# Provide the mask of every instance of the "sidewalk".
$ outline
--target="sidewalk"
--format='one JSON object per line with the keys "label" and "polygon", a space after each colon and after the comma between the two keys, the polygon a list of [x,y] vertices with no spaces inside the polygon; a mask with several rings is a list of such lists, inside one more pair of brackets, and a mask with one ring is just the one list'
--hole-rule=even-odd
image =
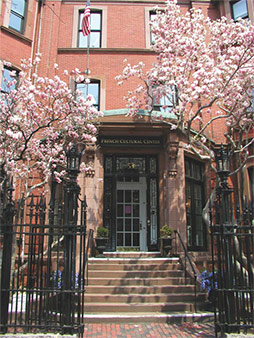
{"label": "sidewalk", "polygon": [[208,338],[215,337],[214,328],[214,323],[211,321],[206,323],[194,323],[172,324],[161,324],[163,323],[156,324],[152,323],[146,324],[85,324],[84,338],[174,338],[183,337],[188,338],[193,337]]}
{"label": "sidewalk", "polygon": [[[213,322],[207,322],[205,323],[195,323],[173,324],[168,324],[160,323],[156,324],[152,323],[134,324],[85,324],[85,326],[83,338],[175,338],[182,337],[189,338],[193,337],[200,338],[210,338],[215,337]],[[45,334],[11,334],[1,335],[0,333],[0,338],[72,338],[76,338],[76,335]]]}
{"label": "sidewalk", "polygon": [[[85,326],[83,338],[182,338],[180,337],[189,338],[215,338],[214,325],[213,321],[203,323],[194,323],[172,324],[156,323],[130,324],[85,324]],[[77,338],[77,335],[43,334],[8,334],[4,335],[0,334],[0,338],[73,338]],[[252,334],[227,334],[222,337],[229,338],[254,338],[254,333]],[[218,338],[220,338],[221,334],[218,334]]]}

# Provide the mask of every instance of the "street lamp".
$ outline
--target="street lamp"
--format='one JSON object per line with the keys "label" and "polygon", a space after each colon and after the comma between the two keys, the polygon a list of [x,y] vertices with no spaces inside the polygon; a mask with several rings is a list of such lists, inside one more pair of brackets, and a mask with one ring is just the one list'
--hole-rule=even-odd
{"label": "street lamp", "polygon": [[69,174],[74,173],[72,174],[77,175],[79,171],[81,159],[82,150],[81,153],[78,149],[78,146],[75,144],[73,144],[71,148],[67,151],[66,150],[67,164],[67,170]]}
{"label": "street lamp", "polygon": [[222,144],[218,146],[216,146],[214,147],[215,159],[217,170],[217,174],[219,175],[221,183],[221,185],[223,188],[227,188],[227,180],[229,176],[230,170],[229,168],[230,164],[230,150],[228,145],[224,145]]}

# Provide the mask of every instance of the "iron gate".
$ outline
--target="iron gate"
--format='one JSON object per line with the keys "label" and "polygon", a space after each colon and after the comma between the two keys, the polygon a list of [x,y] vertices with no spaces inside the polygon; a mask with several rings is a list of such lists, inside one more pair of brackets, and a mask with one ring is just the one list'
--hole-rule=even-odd
{"label": "iron gate", "polygon": [[213,265],[213,293],[215,296],[215,306],[214,310],[215,316],[215,327],[216,337],[219,331],[221,334],[234,332],[238,333],[243,332],[253,332],[254,326],[254,228],[252,207],[247,205],[240,211],[239,206],[233,213],[233,205],[235,201],[233,194],[233,190],[229,188],[225,181],[217,188],[217,199],[211,213],[211,234]]}
{"label": "iron gate", "polygon": [[[63,189],[58,190],[59,186],[55,182],[52,184],[51,199],[48,209],[44,196],[32,196],[25,202],[21,199],[16,205],[12,200],[12,187],[8,191],[8,201],[1,210],[1,237],[0,250],[2,254],[1,275],[1,306],[0,331],[4,333],[9,332],[14,333],[19,332],[54,332],[83,335],[84,327],[83,323],[85,274],[86,202],[78,200],[80,189],[76,182],[76,171],[68,172],[68,179]],[[57,190],[63,192],[57,195]]]}

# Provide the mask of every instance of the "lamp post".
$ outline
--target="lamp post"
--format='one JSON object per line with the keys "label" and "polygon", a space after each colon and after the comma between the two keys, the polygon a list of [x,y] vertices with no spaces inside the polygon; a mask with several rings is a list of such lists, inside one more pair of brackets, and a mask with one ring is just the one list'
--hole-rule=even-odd
{"label": "lamp post", "polygon": [[230,170],[229,171],[230,155],[230,150],[227,144],[225,147],[222,143],[218,148],[218,146],[214,148],[216,165],[217,169],[217,174],[219,175],[221,183],[221,185],[223,188],[227,188],[228,187],[227,182],[229,176]]}
{"label": "lamp post", "polygon": [[73,323],[75,316],[75,299],[74,295],[75,289],[75,273],[76,251],[76,236],[78,216],[78,199],[80,192],[80,188],[77,182],[77,177],[80,171],[81,152],[78,149],[77,145],[75,144],[66,152],[67,162],[67,177],[64,189],[64,260],[63,283],[63,296],[62,300],[63,308],[63,329],[64,333],[73,333]]}
{"label": "lamp post", "polygon": [[[235,320],[234,300],[234,296],[232,292],[235,277],[232,262],[232,255],[233,257],[231,241],[234,230],[232,216],[232,197],[231,197],[233,190],[228,185],[228,179],[230,172],[230,150],[228,145],[222,144],[214,148],[217,173],[220,179],[220,184],[217,189],[217,194],[218,208],[216,208],[216,218],[219,223],[219,227],[217,247],[218,253],[218,306],[225,309],[226,323],[232,324]],[[230,332],[230,326],[226,329]]]}
{"label": "lamp post", "polygon": [[67,164],[67,170],[68,174],[72,176],[77,178],[77,176],[79,172],[82,151],[79,151],[78,146],[75,144],[73,144],[71,148],[67,151],[66,150]]}
{"label": "lamp post", "polygon": [[220,215],[219,219],[220,223],[230,223],[232,220],[232,210],[231,195],[233,191],[228,185],[228,179],[230,172],[230,150],[228,145],[221,145],[214,147],[216,167],[217,169],[217,174],[220,179],[220,184],[217,189],[217,194],[219,198],[220,206]]}
{"label": "lamp post", "polygon": [[230,170],[229,171],[230,157],[230,151],[228,146],[226,145],[225,147],[222,143],[219,147],[214,147],[216,165],[217,169],[217,174],[219,175],[220,179],[221,185],[223,188],[227,188],[228,187],[227,182],[227,180],[229,176]]}

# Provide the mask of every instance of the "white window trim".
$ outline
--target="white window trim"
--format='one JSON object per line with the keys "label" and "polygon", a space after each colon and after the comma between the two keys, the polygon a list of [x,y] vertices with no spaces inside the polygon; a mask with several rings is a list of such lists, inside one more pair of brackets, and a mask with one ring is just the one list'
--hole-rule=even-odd
{"label": "white window trim", "polygon": [[[28,16],[33,13],[33,9],[34,3],[33,1],[26,1],[28,2],[25,15],[24,30],[24,32],[19,34],[21,34],[24,36],[28,36],[31,30],[31,26],[27,24],[28,20]],[[10,1],[6,1],[6,5],[3,20],[3,26],[7,28],[9,28],[10,15],[11,11],[12,0]],[[10,29],[12,29],[11,27]]]}
{"label": "white window trim", "polygon": [[151,49],[152,48],[151,41],[151,31],[149,23],[150,21],[150,12],[154,11],[154,6],[152,7],[146,7],[145,10],[145,44],[147,49]]}
{"label": "white window trim", "polygon": [[[99,48],[106,48],[107,46],[106,42],[107,34],[107,7],[105,6],[93,6],[92,8],[91,6],[91,11],[100,11],[98,10],[102,11],[102,23],[101,30],[102,28],[101,39],[101,47]],[[79,14],[81,10],[84,10],[84,4],[83,6],[77,5],[79,6],[74,6],[73,11],[73,23],[72,42],[72,48],[78,48],[77,46],[78,32],[79,18]]]}
{"label": "white window trim", "polygon": [[16,71],[17,77],[18,80],[18,74],[21,70],[21,69],[14,65],[10,62],[11,66],[10,64],[10,67],[5,66],[3,61],[0,60],[0,88],[2,83],[3,77],[3,69],[5,68],[10,69]]}
{"label": "white window trim", "polygon": [[[145,10],[145,40],[146,48],[148,49],[152,49],[151,38],[151,31],[149,23],[150,21],[150,13],[152,12],[156,12],[155,7],[155,6],[151,7],[146,7]],[[165,7],[159,7],[158,10],[165,11]]]}

